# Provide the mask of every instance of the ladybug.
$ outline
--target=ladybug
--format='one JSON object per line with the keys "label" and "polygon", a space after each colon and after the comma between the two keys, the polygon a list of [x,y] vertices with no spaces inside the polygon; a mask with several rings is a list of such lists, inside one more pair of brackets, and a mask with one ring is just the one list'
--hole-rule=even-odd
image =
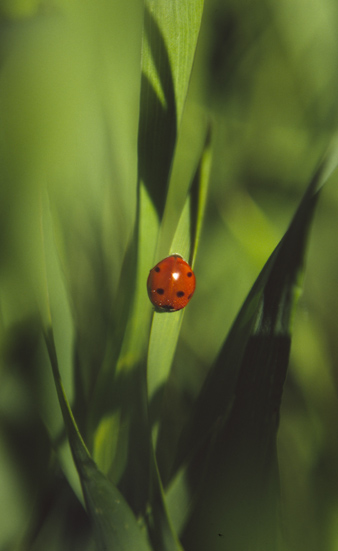
{"label": "ladybug", "polygon": [[147,289],[150,300],[158,311],[167,311],[171,312],[180,310],[186,306],[194,294],[196,282],[194,273],[188,263],[178,254],[174,254],[158,262],[150,271],[147,281]]}

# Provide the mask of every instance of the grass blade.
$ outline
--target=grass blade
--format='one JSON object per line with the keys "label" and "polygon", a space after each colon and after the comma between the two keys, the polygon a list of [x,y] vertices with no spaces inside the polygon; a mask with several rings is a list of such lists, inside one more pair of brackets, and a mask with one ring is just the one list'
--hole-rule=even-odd
{"label": "grass blade", "polygon": [[138,549],[142,551],[150,551],[151,549],[144,534],[139,527],[133,513],[120,492],[100,471],[92,460],[80,434],[65,394],[59,370],[53,334],[50,327],[45,338],[59,400],[75,464],[80,478],[88,513],[93,524],[95,540],[100,551],[111,549],[118,551],[130,551],[130,549]]}
{"label": "grass blade", "polygon": [[[205,527],[211,525],[220,535],[220,549],[276,549],[278,544],[278,502],[279,496],[276,453],[276,438],[280,403],[288,362],[291,339],[291,322],[299,290],[299,279],[302,273],[305,248],[311,222],[318,197],[318,190],[323,178],[323,166],[311,182],[288,230],[267,262],[247,298],[234,324],[219,356],[202,390],[190,422],[183,432],[174,466],[173,473],[190,457],[188,473],[196,482],[199,490],[192,516],[185,532],[183,543],[197,550],[205,549],[211,535]],[[203,525],[203,534],[198,528]]]}
{"label": "grass blade", "polygon": [[[169,374],[177,343],[184,313],[183,309],[181,311],[165,315],[155,312],[153,319],[149,344],[147,376],[148,384],[148,398],[151,405],[151,423],[159,420],[162,403],[161,398],[164,386]],[[200,156],[200,160],[191,185],[186,202],[181,215],[169,253],[178,252],[193,265],[201,229],[205,207],[209,178],[211,155],[211,135],[210,128],[208,128],[203,149]]]}
{"label": "grass blade", "polygon": [[189,83],[203,9],[203,0],[175,0],[171,2],[150,0],[146,2],[145,13],[143,53],[143,79],[142,83],[139,140],[139,179],[144,182],[152,199],[160,218],[163,214],[174,151]]}

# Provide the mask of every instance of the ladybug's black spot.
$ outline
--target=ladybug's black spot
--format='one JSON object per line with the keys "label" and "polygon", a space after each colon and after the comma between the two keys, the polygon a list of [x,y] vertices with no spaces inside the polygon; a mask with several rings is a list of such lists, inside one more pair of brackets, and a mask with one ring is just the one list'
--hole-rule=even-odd
{"label": "ladybug's black spot", "polygon": [[182,297],[186,294],[182,291],[179,291],[176,293],[177,297]]}
{"label": "ladybug's black spot", "polygon": [[187,277],[190,277],[188,278],[192,277],[192,272],[188,272],[187,275]]}
{"label": "ladybug's black spot", "polygon": [[163,295],[164,293],[164,289],[162,288],[158,288],[157,290],[156,288],[156,293],[160,295]]}
{"label": "ladybug's black spot", "polygon": [[154,269],[154,271],[158,273],[159,271],[160,273],[160,267],[158,266],[157,265]]}

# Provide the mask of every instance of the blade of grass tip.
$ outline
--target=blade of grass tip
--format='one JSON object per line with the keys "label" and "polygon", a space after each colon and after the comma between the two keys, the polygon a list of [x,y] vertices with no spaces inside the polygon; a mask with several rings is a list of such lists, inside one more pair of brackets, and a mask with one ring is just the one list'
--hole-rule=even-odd
{"label": "blade of grass tip", "polygon": [[64,391],[58,363],[52,327],[49,327],[45,335],[45,340],[51,364],[57,392],[74,460],[80,479],[89,516],[93,524],[95,539],[99,550],[104,551],[111,549],[118,551],[129,551],[134,548],[143,551],[151,551],[145,535],[139,527],[132,511],[117,488],[101,473],[91,458],[79,431]]}
{"label": "blade of grass tip", "polygon": [[[206,527],[211,518],[223,534],[222,549],[230,545],[232,549],[238,550],[251,545],[253,550],[277,549],[279,540],[278,507],[279,499],[278,468],[276,454],[276,439],[279,409],[288,362],[291,340],[291,322],[297,300],[299,276],[303,268],[305,249],[323,175],[323,165],[313,178],[285,235],[263,269],[239,315],[201,395],[198,405],[203,411],[196,409],[193,421],[193,431],[200,450],[207,433],[214,427],[214,442],[209,452],[208,465],[200,496],[197,500],[183,540],[195,549],[203,549],[211,534]],[[190,476],[201,478],[200,466],[190,463]],[[242,325],[245,318],[251,319],[251,323]],[[208,427],[202,424],[204,415],[207,419]],[[200,530],[202,518],[204,522],[204,530]],[[244,523],[246,527],[245,533],[241,528]]]}
{"label": "blade of grass tip", "polygon": [[201,233],[207,201],[208,190],[209,184],[212,159],[212,129],[210,121],[209,123],[206,134],[204,146],[196,177],[196,184],[193,188],[192,201],[192,218],[193,222],[191,226],[193,233],[193,252],[191,260],[191,266],[194,267],[197,251]]}
{"label": "blade of grass tip", "polygon": [[[160,419],[160,415],[163,389],[169,374],[173,359],[184,314],[184,310],[168,314],[154,313],[149,343],[147,375],[148,389],[148,397],[150,405],[150,417],[151,425]],[[195,257],[199,239],[206,202],[211,160],[211,135],[210,128],[208,128],[204,146],[200,158],[175,234],[171,247],[171,253],[178,252],[185,258]],[[152,436],[155,444],[157,431],[156,426]]]}
{"label": "blade of grass tip", "polygon": [[184,110],[181,126],[179,128],[173,161],[170,173],[170,179],[163,217],[162,216],[160,231],[156,251],[156,259],[164,258],[168,253],[171,247],[173,238],[188,194],[191,187],[191,183],[197,167],[200,161],[201,152],[204,146],[207,129],[210,122],[209,118],[203,109],[190,102],[188,102]]}

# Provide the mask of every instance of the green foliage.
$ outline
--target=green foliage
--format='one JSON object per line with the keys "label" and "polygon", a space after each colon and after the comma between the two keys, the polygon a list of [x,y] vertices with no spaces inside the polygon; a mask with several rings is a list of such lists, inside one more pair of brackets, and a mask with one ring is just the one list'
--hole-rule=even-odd
{"label": "green foliage", "polygon": [[[336,461],[338,446],[331,428],[337,401],[330,369],[336,356],[336,302],[334,288],[338,263],[332,261],[331,226],[336,219],[337,193],[327,184],[310,250],[306,292],[301,299],[306,247],[320,191],[336,167],[335,146],[331,138],[336,125],[335,75],[336,41],[331,3],[312,0],[304,24],[298,0],[291,18],[286,5],[261,2],[249,9],[245,3],[195,0],[107,2],[55,2],[4,3],[0,15],[3,30],[0,77],[1,144],[0,193],[0,471],[1,495],[0,549],[31,551],[53,549],[169,551],[239,550],[334,551],[338,537],[332,520],[338,504],[337,491],[320,492],[318,480],[338,482],[335,472],[324,467]],[[180,253],[196,271],[197,289],[191,305],[177,313],[154,312],[145,288],[150,267],[170,253]],[[322,57],[311,45],[316,34],[325,38]],[[325,511],[325,519],[307,505],[318,500]]]}

